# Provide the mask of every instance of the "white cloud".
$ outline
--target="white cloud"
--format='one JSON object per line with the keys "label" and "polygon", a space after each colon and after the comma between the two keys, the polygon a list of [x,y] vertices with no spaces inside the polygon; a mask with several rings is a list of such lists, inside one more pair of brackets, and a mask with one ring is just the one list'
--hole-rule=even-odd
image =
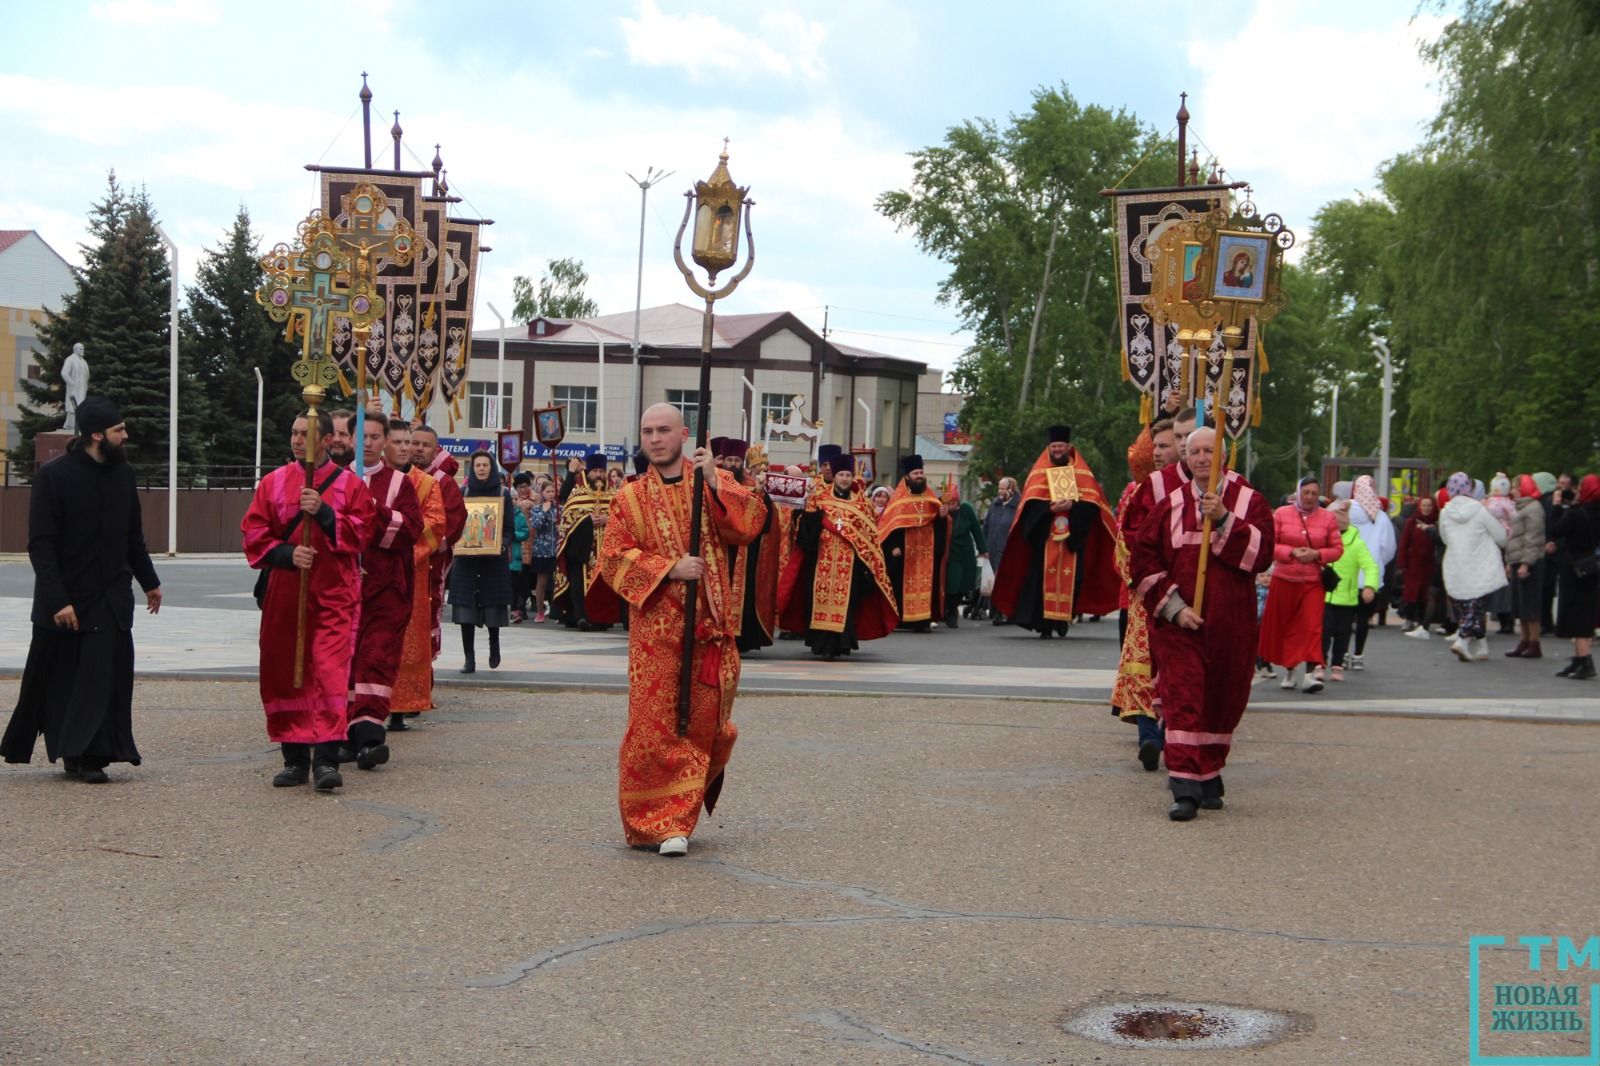
{"label": "white cloud", "polygon": [[827,33],[823,26],[792,11],[769,11],[760,16],[758,33],[748,33],[708,14],[673,15],[662,12],[655,0],[640,0],[637,18],[620,18],[629,61],[641,66],[682,68],[693,80],[701,80],[713,72],[775,75],[783,79],[814,83],[822,81],[826,72],[821,50]]}
{"label": "white cloud", "polygon": [[1204,74],[1199,91],[1191,96],[1192,128],[1219,157],[1233,179],[1252,181],[1258,206],[1279,212],[1303,234],[1310,227],[1310,215],[1327,200],[1374,187],[1376,169],[1387,159],[1418,144],[1441,101],[1433,70],[1418,54],[1418,41],[1434,39],[1447,20],[1444,16],[1399,17],[1381,28],[1362,30],[1328,24],[1329,8],[1280,0],[1259,0],[1251,18],[1230,38],[1203,39],[1189,46],[1189,63]]}
{"label": "white cloud", "polygon": [[216,22],[220,16],[213,0],[108,0],[108,2],[93,5],[90,10],[92,17],[119,24],[144,25],[163,23],[195,24]]}

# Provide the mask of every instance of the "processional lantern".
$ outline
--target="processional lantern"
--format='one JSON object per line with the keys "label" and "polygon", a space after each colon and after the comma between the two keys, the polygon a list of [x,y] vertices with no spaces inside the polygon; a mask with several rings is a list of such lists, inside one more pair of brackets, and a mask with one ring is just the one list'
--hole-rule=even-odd
{"label": "processional lantern", "polygon": [[[706,447],[711,407],[711,362],[715,302],[731,294],[752,270],[754,261],[753,232],[750,226],[750,213],[754,203],[747,198],[748,187],[737,187],[728,169],[727,139],[711,176],[686,193],[685,215],[674,239],[674,260],[691,291],[705,299],[698,392],[698,423],[695,436],[695,449]],[[685,600],[682,665],[680,673],[677,712],[677,734],[687,736],[690,712],[693,650],[697,639],[695,622],[699,592],[697,580],[685,582]],[[697,464],[694,470],[689,555],[699,557],[701,550],[704,485],[702,472]],[[717,276],[736,264],[741,222],[748,249],[743,267],[719,289],[715,287]],[[707,273],[707,281],[702,285],[682,255],[683,238],[692,216],[695,222],[690,258]]]}

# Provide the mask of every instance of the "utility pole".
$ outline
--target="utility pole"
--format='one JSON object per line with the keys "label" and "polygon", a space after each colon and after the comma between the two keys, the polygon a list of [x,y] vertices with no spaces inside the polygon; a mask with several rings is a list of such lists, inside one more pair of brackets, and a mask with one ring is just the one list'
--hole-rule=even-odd
{"label": "utility pole", "polygon": [[675,172],[657,172],[653,166],[647,169],[645,179],[639,179],[626,172],[628,177],[639,186],[641,193],[638,264],[636,283],[636,304],[632,345],[632,373],[633,411],[632,428],[624,436],[625,445],[633,445],[631,433],[636,431],[642,416],[642,384],[640,360],[640,343],[642,300],[642,280],[646,219],[646,207],[648,190]]}
{"label": "utility pole", "polygon": [[1390,423],[1392,412],[1393,369],[1390,350],[1386,342],[1374,334],[1372,342],[1383,369],[1381,419],[1380,423],[1379,494],[1386,499],[1391,497],[1390,468]]}
{"label": "utility pole", "polygon": [[167,509],[168,519],[168,556],[174,557],[178,555],[177,538],[178,508],[177,503],[178,480],[179,320],[179,293],[180,277],[178,247],[158,224],[156,233],[167,249],[171,259],[169,330],[169,435],[168,462],[169,468]]}

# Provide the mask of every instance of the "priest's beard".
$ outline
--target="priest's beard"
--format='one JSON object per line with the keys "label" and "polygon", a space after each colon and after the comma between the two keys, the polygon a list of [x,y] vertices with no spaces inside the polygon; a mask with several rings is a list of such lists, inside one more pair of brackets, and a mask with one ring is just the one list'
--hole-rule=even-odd
{"label": "priest's beard", "polygon": [[103,440],[100,447],[103,460],[107,465],[120,465],[127,461],[126,449],[124,445],[113,444],[108,440]]}
{"label": "priest's beard", "polygon": [[606,490],[607,484],[607,480],[604,475],[599,477],[592,477],[587,480],[591,491],[596,492],[602,492]]}
{"label": "priest's beard", "polygon": [[354,450],[346,449],[341,446],[329,446],[329,458],[338,465],[348,467],[353,463],[355,456]]}
{"label": "priest's beard", "polygon": [[908,478],[906,484],[909,492],[916,494],[920,494],[924,492],[927,484],[925,478],[917,479]]}

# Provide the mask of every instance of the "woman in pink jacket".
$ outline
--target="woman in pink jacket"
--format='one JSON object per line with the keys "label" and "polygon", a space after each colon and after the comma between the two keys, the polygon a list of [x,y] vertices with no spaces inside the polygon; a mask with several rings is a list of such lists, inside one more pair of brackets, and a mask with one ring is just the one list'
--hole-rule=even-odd
{"label": "woman in pink jacket", "polygon": [[1324,684],[1314,676],[1306,679],[1306,667],[1323,665],[1322,626],[1325,590],[1321,580],[1321,568],[1339,559],[1344,550],[1336,518],[1319,504],[1320,486],[1316,478],[1308,476],[1300,481],[1294,501],[1274,511],[1275,542],[1272,575],[1260,630],[1259,658],[1284,668],[1283,689],[1296,689],[1304,680],[1306,693],[1320,692]]}

